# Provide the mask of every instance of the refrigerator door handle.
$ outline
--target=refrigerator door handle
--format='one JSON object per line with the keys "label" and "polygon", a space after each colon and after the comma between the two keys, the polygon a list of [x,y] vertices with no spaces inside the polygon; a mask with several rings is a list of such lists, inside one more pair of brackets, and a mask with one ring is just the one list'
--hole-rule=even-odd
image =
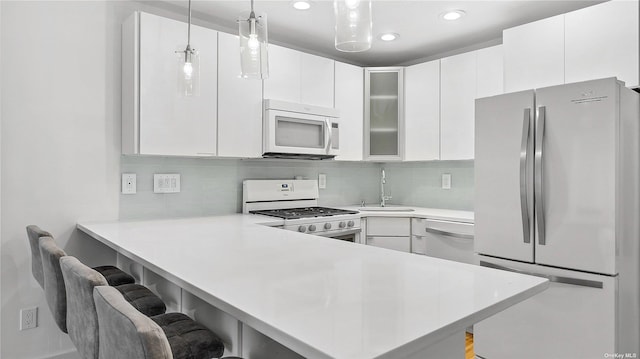
{"label": "refrigerator door handle", "polygon": [[545,127],[546,109],[545,105],[538,107],[537,120],[536,139],[534,169],[535,174],[534,189],[534,194],[535,212],[538,229],[538,243],[541,245],[546,245],[545,232],[544,206],[543,195],[543,144]]}
{"label": "refrigerator door handle", "polygon": [[480,266],[490,268],[512,272],[520,274],[530,275],[545,278],[551,282],[565,284],[587,287],[601,289],[603,288],[603,282],[562,276],[549,275],[516,269],[496,264],[483,261],[480,261]]}
{"label": "refrigerator door handle", "polygon": [[524,116],[522,136],[520,156],[520,199],[523,230],[523,239],[524,243],[530,243],[530,223],[528,206],[527,195],[527,177],[526,173],[528,158],[528,146],[530,138],[530,122],[531,108],[524,109]]}

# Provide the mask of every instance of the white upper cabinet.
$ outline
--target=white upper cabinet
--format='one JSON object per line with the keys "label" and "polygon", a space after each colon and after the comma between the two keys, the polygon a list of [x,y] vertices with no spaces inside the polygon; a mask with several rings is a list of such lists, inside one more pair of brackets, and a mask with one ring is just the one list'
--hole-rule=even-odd
{"label": "white upper cabinet", "polygon": [[405,153],[404,160],[408,161],[431,160],[440,160],[440,60],[410,66],[405,69]]}
{"label": "white upper cabinet", "polygon": [[561,84],[564,84],[564,49],[565,45],[564,34],[564,15],[560,15],[516,27],[504,30],[503,35],[504,59],[504,89],[506,93]]}
{"label": "white upper cabinet", "polygon": [[627,87],[639,87],[639,41],[639,1],[617,0],[603,3],[568,13],[565,17],[565,79],[567,83],[576,82],[607,77],[616,77],[624,82]]}
{"label": "white upper cabinet", "polygon": [[275,45],[269,45],[269,78],[264,80],[264,98],[300,103],[332,108],[334,104],[334,64],[333,60],[312,55]]}
{"label": "white upper cabinet", "polygon": [[340,133],[339,154],[335,160],[355,161],[359,161],[363,159],[363,127],[364,115],[363,111],[364,95],[364,69],[360,67],[339,62],[335,62],[335,108],[339,110],[340,114],[339,127]]}
{"label": "white upper cabinet", "polygon": [[218,155],[225,157],[261,157],[262,153],[262,81],[258,80],[240,78],[241,69],[240,67],[239,40],[238,36],[225,33],[219,33],[218,44],[218,65]]}
{"label": "white upper cabinet", "polygon": [[187,24],[181,22],[145,13],[135,12],[123,25],[122,73],[123,99],[123,139],[122,143],[123,153],[128,154],[178,155],[183,156],[210,156],[216,154],[217,72],[217,32],[197,26],[191,27],[191,46],[200,53],[200,97],[179,97],[178,92],[178,55],[174,52],[185,50],[187,38]]}
{"label": "white upper cabinet", "polygon": [[399,161],[403,159],[404,151],[404,67],[376,67],[365,69],[364,133],[364,159],[372,161]]}
{"label": "white upper cabinet", "polygon": [[477,53],[473,51],[441,59],[440,128],[440,160],[458,160],[474,158],[474,105],[476,94]]}
{"label": "white upper cabinet", "polygon": [[498,95],[504,93],[504,84],[503,75],[504,71],[503,62],[504,54],[502,45],[490,47],[481,49],[476,51],[477,59],[476,95],[476,98],[488,97]]}

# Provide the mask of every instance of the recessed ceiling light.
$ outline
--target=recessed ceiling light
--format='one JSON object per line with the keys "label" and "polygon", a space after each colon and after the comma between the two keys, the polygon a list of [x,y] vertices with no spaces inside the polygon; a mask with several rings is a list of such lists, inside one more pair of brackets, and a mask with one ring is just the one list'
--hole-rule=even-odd
{"label": "recessed ceiling light", "polygon": [[384,33],[379,36],[380,39],[384,41],[393,41],[395,40],[400,36],[396,33]]}
{"label": "recessed ceiling light", "polygon": [[308,10],[311,6],[311,5],[310,1],[306,0],[294,0],[296,1],[292,1],[292,5],[295,9],[300,10]]}
{"label": "recessed ceiling light", "polygon": [[461,10],[452,10],[441,14],[441,18],[448,21],[452,21],[457,20],[464,16],[466,14],[465,11]]}

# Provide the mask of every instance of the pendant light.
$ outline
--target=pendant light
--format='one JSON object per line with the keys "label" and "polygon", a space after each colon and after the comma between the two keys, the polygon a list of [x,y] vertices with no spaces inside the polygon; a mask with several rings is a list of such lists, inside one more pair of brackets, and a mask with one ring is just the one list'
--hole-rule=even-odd
{"label": "pendant light", "polygon": [[191,0],[188,1],[188,35],[186,48],[182,51],[175,51],[178,55],[177,70],[177,89],[179,95],[188,97],[195,96],[199,96],[200,76],[200,72],[199,53],[195,49],[191,48],[190,40],[191,30]]}
{"label": "pendant light", "polygon": [[256,16],[253,5],[255,1],[251,0],[251,10],[249,14],[244,13],[238,18],[239,30],[241,69],[241,77],[255,79],[268,79],[268,58],[267,47],[268,43],[267,32],[267,21],[266,14],[262,14]]}
{"label": "pendant light", "polygon": [[335,46],[337,50],[345,52],[358,52],[370,50],[372,42],[372,13],[370,0],[334,0],[335,26]]}

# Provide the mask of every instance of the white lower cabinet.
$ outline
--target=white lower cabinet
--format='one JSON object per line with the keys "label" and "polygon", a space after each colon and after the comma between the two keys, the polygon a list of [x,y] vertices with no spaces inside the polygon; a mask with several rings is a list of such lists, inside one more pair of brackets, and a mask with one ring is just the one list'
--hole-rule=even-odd
{"label": "white lower cabinet", "polygon": [[408,236],[387,237],[381,236],[367,236],[366,240],[366,244],[368,245],[406,252],[410,252],[410,237]]}
{"label": "white lower cabinet", "polygon": [[366,220],[366,231],[365,244],[384,248],[406,252],[410,252],[411,245],[410,228],[410,218],[380,217],[368,217]]}

